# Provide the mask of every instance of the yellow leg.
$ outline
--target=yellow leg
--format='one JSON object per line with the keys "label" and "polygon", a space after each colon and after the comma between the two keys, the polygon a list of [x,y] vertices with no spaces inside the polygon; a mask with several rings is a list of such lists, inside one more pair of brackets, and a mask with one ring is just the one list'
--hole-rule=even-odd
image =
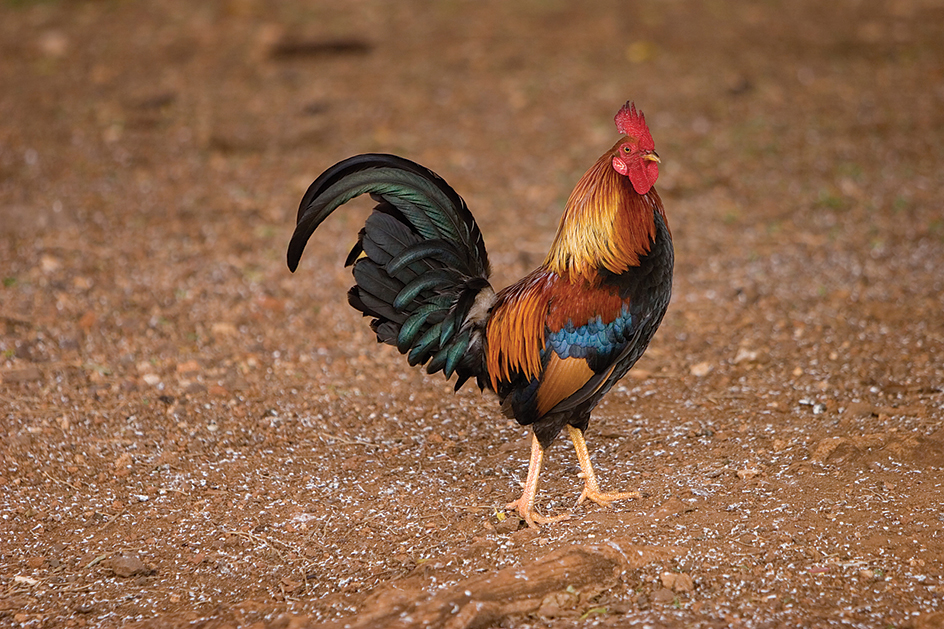
{"label": "yellow leg", "polygon": [[534,505],[544,452],[536,436],[532,435],[532,444],[528,475],[521,497],[517,500],[506,505],[506,509],[515,509],[530,528],[536,528],[540,525],[565,519],[570,516],[565,515],[553,517],[542,516],[534,510]]}
{"label": "yellow leg", "polygon": [[576,504],[581,504],[586,498],[606,508],[613,501],[631,498],[640,498],[641,494],[637,491],[622,493],[604,493],[600,491],[598,482],[595,475],[582,431],[578,429],[568,425],[568,430],[576,451],[577,456],[585,483],[584,488]]}

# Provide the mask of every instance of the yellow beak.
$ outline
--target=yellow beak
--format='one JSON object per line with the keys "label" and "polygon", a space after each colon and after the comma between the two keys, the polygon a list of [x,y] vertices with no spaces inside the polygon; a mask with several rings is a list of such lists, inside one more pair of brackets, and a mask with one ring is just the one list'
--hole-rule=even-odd
{"label": "yellow beak", "polygon": [[643,156],[643,159],[646,160],[653,161],[657,163],[661,163],[661,160],[659,156],[654,151]]}

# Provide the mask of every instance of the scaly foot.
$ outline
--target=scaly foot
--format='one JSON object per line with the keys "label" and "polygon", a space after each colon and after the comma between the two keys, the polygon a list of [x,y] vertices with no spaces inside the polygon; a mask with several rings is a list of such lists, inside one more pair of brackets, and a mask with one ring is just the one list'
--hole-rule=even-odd
{"label": "scaly foot", "polygon": [[532,447],[527,480],[523,487],[523,493],[517,500],[506,505],[506,509],[516,511],[529,527],[536,529],[541,525],[566,519],[571,516],[565,515],[551,517],[543,516],[535,511],[534,506],[541,466],[543,458],[543,450],[536,436],[532,434]]}
{"label": "scaly foot", "polygon": [[619,492],[609,493],[599,491],[599,489],[591,487],[588,483],[583,490],[575,505],[579,505],[587,499],[605,508],[615,501],[633,498],[642,498],[641,494],[637,491],[620,493]]}
{"label": "scaly foot", "polygon": [[524,495],[516,501],[507,504],[505,508],[509,510],[514,510],[528,525],[531,528],[537,529],[541,525],[552,523],[569,519],[571,516],[567,514],[556,516],[543,516],[534,509],[533,504],[527,504],[528,502]]}
{"label": "scaly foot", "polygon": [[600,491],[598,482],[595,475],[582,431],[569,425],[568,430],[575,447],[576,452],[581,469],[580,476],[585,480],[585,486],[575,506],[588,499],[604,507],[615,501],[631,498],[641,498],[641,494],[637,491],[622,493],[607,493]]}

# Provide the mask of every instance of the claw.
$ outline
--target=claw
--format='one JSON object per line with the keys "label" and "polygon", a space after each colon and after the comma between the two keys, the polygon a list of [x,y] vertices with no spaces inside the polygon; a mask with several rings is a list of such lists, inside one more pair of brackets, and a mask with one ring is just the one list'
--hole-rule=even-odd
{"label": "claw", "polygon": [[533,504],[527,505],[523,494],[519,499],[506,505],[506,509],[516,511],[521,518],[528,524],[529,528],[537,529],[542,525],[565,520],[571,518],[570,514],[564,514],[556,516],[545,516],[539,513],[534,509]]}

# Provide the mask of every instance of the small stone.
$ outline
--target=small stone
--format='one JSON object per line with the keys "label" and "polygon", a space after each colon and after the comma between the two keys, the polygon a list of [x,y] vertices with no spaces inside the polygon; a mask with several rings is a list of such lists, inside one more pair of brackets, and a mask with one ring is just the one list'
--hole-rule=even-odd
{"label": "small stone", "polygon": [[197,382],[188,382],[184,387],[184,392],[187,394],[193,395],[205,393],[207,391],[207,387],[201,383]]}
{"label": "small stone", "polygon": [[558,617],[564,615],[575,607],[579,600],[576,594],[568,592],[554,592],[544,597],[538,610],[537,614],[544,617],[551,618]]}
{"label": "small stone", "polygon": [[673,590],[680,593],[686,593],[694,591],[695,586],[691,576],[685,573],[680,573],[673,587]]}
{"label": "small stone", "polygon": [[78,324],[81,329],[86,333],[90,331],[92,327],[96,324],[98,318],[96,312],[92,310],[89,310],[80,318]]}
{"label": "small stone", "polygon": [[207,390],[209,394],[214,397],[226,397],[230,395],[229,391],[225,387],[218,385],[211,385]]}
{"label": "small stone", "polygon": [[16,575],[14,578],[14,583],[29,585],[36,585],[40,583],[37,579],[31,577],[20,575]]}
{"label": "small stone", "polygon": [[690,510],[678,497],[673,496],[668,499],[658,508],[651,514],[654,520],[661,520],[668,517],[678,515]]}
{"label": "small stone", "polygon": [[218,322],[211,325],[211,332],[216,335],[225,336],[235,336],[237,333],[237,329],[234,324],[226,322]]}
{"label": "small stone", "polygon": [[676,573],[666,572],[661,575],[661,580],[664,587],[672,590],[677,593],[690,592],[694,590],[694,585],[693,581],[689,575],[685,573]]}
{"label": "small stone", "polygon": [[114,466],[115,470],[119,470],[125,468],[127,468],[131,466],[133,462],[133,458],[131,454],[127,452],[120,455],[115,461]]}
{"label": "small stone", "polygon": [[150,386],[157,386],[161,381],[160,375],[149,373],[142,376],[143,381]]}
{"label": "small stone", "polygon": [[675,593],[671,590],[667,588],[661,588],[652,593],[652,601],[656,603],[661,603],[665,604],[670,603],[675,599]]}
{"label": "small stone", "polygon": [[140,558],[136,553],[123,553],[107,560],[102,563],[103,567],[111,571],[117,576],[123,578],[128,578],[133,576],[150,574],[152,571]]}
{"label": "small stone", "polygon": [[706,362],[700,362],[691,366],[690,371],[691,375],[698,377],[703,377],[712,371],[713,367],[709,362],[705,361]]}
{"label": "small stone", "polygon": [[520,520],[517,512],[513,511],[509,512],[506,512],[505,518],[495,524],[495,529],[498,534],[509,534],[518,530]]}
{"label": "small stone", "polygon": [[178,374],[196,373],[200,372],[201,368],[198,362],[194,360],[190,360],[179,364],[175,367]]}
{"label": "small stone", "polygon": [[58,271],[62,266],[61,262],[56,258],[47,254],[43,254],[40,259],[40,266],[44,273],[52,273]]}
{"label": "small stone", "polygon": [[[54,58],[61,58],[67,53],[69,45],[69,41],[65,34],[57,30],[50,30],[43,33],[38,37],[37,42],[38,47],[46,56]],[[49,256],[43,256],[44,259]]]}
{"label": "small stone", "polygon": [[754,350],[749,350],[743,347],[738,349],[738,351],[734,359],[734,364],[738,364],[744,362],[756,362],[759,354],[759,352]]}
{"label": "small stone", "polygon": [[740,479],[744,480],[748,480],[753,478],[761,474],[762,470],[755,468],[746,468],[737,471],[737,475]]}

